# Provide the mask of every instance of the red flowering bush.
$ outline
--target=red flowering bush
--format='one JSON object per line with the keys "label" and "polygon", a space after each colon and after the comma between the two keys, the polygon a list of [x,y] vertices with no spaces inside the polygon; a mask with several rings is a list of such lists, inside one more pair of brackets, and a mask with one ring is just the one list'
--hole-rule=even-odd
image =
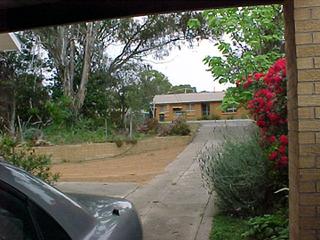
{"label": "red flowering bush", "polygon": [[247,106],[256,122],[257,126],[260,128],[262,139],[262,144],[268,154],[270,161],[274,162],[275,166],[279,168],[286,168],[288,165],[288,161],[287,114],[287,105],[286,86],[287,82],[286,69],[286,59],[279,59],[268,71],[266,74],[258,73],[248,77],[245,81],[237,82],[237,87],[243,89],[243,90],[252,92],[252,99],[248,101]]}

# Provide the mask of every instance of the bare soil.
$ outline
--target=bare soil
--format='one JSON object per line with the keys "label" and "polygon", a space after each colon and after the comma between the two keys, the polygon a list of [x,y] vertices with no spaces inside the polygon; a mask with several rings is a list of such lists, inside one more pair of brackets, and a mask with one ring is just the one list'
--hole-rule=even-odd
{"label": "bare soil", "polygon": [[145,183],[152,179],[155,176],[163,172],[168,164],[175,160],[179,153],[182,152],[188,143],[188,142],[184,140],[176,144],[172,144],[164,149],[155,150],[142,153],[133,154],[112,158],[108,158],[100,160],[96,160],[74,163],[62,163],[53,165],[52,170],[61,174],[60,181],[64,181],[107,182],[133,182],[141,184]]}

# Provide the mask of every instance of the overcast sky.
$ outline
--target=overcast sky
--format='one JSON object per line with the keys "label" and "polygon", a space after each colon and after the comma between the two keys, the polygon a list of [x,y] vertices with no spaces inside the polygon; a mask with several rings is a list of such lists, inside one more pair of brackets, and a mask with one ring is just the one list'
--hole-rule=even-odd
{"label": "overcast sky", "polygon": [[204,91],[220,91],[224,90],[231,85],[222,85],[215,81],[213,81],[213,77],[209,71],[207,71],[208,67],[204,64],[202,60],[208,55],[213,56],[220,56],[219,50],[215,47],[213,43],[207,40],[203,40],[197,45],[191,48],[184,46],[179,51],[178,49],[171,51],[169,56],[159,61],[153,60],[149,62],[153,67],[155,69],[161,72],[167,76],[170,82],[174,85],[185,84],[189,84],[197,88],[197,92]]}

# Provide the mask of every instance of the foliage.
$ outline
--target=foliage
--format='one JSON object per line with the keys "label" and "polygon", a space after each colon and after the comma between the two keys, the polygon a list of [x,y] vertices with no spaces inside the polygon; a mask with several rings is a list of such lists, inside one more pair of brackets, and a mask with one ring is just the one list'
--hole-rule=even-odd
{"label": "foliage", "polygon": [[202,172],[202,176],[208,189],[217,193],[217,204],[222,211],[243,216],[251,215],[255,215],[265,211],[268,207],[267,194],[269,185],[268,178],[268,160],[260,146],[258,136],[256,129],[252,128],[246,128],[238,132],[233,128],[218,129],[214,134],[217,136],[223,131],[225,132],[223,136],[224,140],[216,145],[206,148],[199,153],[197,157]]}
{"label": "foliage", "polygon": [[123,141],[122,139],[118,138],[114,140],[115,143],[118,148],[122,147],[124,142]]}
{"label": "foliage", "polygon": [[50,116],[55,125],[60,126],[67,126],[66,123],[69,126],[75,121],[74,114],[71,107],[71,99],[67,97],[63,96],[53,101],[49,101],[46,103],[46,107],[48,110]]}
{"label": "foliage", "polygon": [[248,91],[252,92],[252,100],[248,100],[248,108],[251,112],[257,124],[261,131],[265,147],[269,153],[269,159],[275,162],[278,167],[285,167],[288,165],[287,150],[288,141],[287,136],[287,105],[286,86],[287,82],[286,71],[286,63],[285,59],[280,59],[271,66],[267,74],[258,74],[258,73],[251,77],[251,76],[244,82],[239,84],[239,88],[247,89]]}
{"label": "foliage", "polygon": [[[280,5],[272,5],[268,6],[245,7],[239,8],[217,9],[204,11],[203,16],[206,21],[208,26],[212,31],[209,37],[213,36],[213,40],[223,56],[209,56],[204,59],[204,63],[208,66],[215,80],[221,83],[236,83],[237,80],[246,79],[251,73],[262,72],[266,71],[275,60],[283,56],[284,23],[283,14],[283,7]],[[240,105],[245,94],[239,89],[232,87],[226,92],[230,92],[224,99],[223,107]],[[199,28],[201,25],[195,18],[189,24],[191,28]]]}
{"label": "foliage", "polygon": [[45,28],[34,30],[42,47],[48,54],[56,71],[54,75],[55,86],[61,88],[63,95],[72,99],[71,105],[74,111],[78,114],[82,109],[87,93],[87,88],[92,78],[92,74],[101,73],[106,77],[101,80],[103,88],[99,89],[104,92],[107,85],[112,85],[112,90],[117,92],[120,98],[127,94],[127,86],[137,82],[140,74],[145,71],[144,56],[151,55],[158,58],[168,55],[170,49],[177,47],[185,40],[192,39],[198,30],[188,29],[187,22],[189,18],[200,15],[200,13],[194,12],[186,12],[182,13],[178,13],[150,15],[137,18],[133,17],[129,18],[113,19],[62,26],[47,27]]}
{"label": "foliage", "polygon": [[201,117],[197,119],[199,120],[219,120],[222,118],[220,116],[215,114],[211,114],[210,116],[204,115]]}
{"label": "foliage", "polygon": [[176,121],[175,119],[171,125],[171,129],[169,135],[178,135],[185,136],[190,134],[191,132],[191,130],[189,126],[183,118],[177,118]]}
{"label": "foliage", "polygon": [[246,220],[229,216],[219,215],[217,215],[213,217],[212,231],[210,235],[210,240],[247,240],[247,238],[241,235],[248,230],[248,227],[246,223]]}
{"label": "foliage", "polygon": [[[54,124],[43,129],[43,134],[45,139],[50,142],[54,144],[67,144],[88,143],[96,143],[103,142],[107,141],[106,136],[105,128],[101,126],[96,126],[93,121],[87,120],[79,120],[77,123],[69,127],[62,127]],[[109,126],[108,136],[112,137],[111,132],[112,126]]]}
{"label": "foliage", "polygon": [[49,73],[48,65],[44,60],[39,58],[35,44],[36,40],[34,35],[31,31],[26,31],[17,35],[22,43],[22,51],[8,52],[4,52],[0,53],[0,99],[1,103],[0,110],[0,129],[5,132],[9,132],[14,135],[17,122],[19,118],[20,124],[34,122],[38,123],[38,125],[43,125],[47,120],[47,113],[44,104],[49,98],[48,89],[43,86],[44,72]]}
{"label": "foliage", "polygon": [[33,150],[29,147],[25,145],[17,147],[17,142],[11,138],[7,136],[2,136],[0,140],[0,155],[2,155],[5,160],[27,171],[33,175],[47,182],[52,184],[58,180],[60,174],[52,174],[50,171],[51,157],[46,155],[39,155],[35,154]]}
{"label": "foliage", "polygon": [[189,84],[181,84],[183,85],[178,85],[172,86],[168,92],[170,94],[189,93],[196,93],[197,91],[196,87],[193,87]]}
{"label": "foliage", "polygon": [[288,186],[288,140],[287,101],[286,90],[287,86],[286,65],[286,59],[279,59],[271,66],[266,74],[257,73],[245,80],[237,83],[239,89],[243,89],[251,94],[251,96],[247,102],[247,106],[260,129],[261,143],[260,143],[264,150],[268,155],[270,161],[273,165],[273,169],[269,172],[271,180],[273,179],[274,190]]}
{"label": "foliage", "polygon": [[144,121],[144,123],[139,126],[138,127],[138,132],[145,133],[145,134],[149,133],[153,134],[157,133],[158,130],[160,126],[158,120],[154,118],[149,118]]}
{"label": "foliage", "polygon": [[43,134],[41,130],[37,128],[29,128],[24,131],[23,136],[24,140],[28,142],[33,143],[37,140],[41,138],[42,138]]}
{"label": "foliage", "polygon": [[219,120],[222,118],[220,116],[215,114],[211,114],[210,116],[210,120]]}
{"label": "foliage", "polygon": [[276,214],[271,214],[255,217],[248,220],[248,230],[241,235],[250,239],[259,240],[289,240],[289,230],[288,226],[289,222],[287,210],[283,210],[275,213]]}
{"label": "foliage", "polygon": [[158,132],[159,136],[176,135],[185,136],[190,134],[191,132],[190,126],[187,124],[185,119],[181,117],[176,119],[173,122],[167,125],[165,124],[161,124],[159,130],[158,128]]}

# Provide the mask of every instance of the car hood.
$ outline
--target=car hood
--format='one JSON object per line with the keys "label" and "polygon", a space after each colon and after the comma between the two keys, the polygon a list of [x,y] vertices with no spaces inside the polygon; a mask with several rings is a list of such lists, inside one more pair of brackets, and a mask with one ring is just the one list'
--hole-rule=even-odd
{"label": "car hood", "polygon": [[67,194],[72,198],[88,210],[88,211],[96,220],[96,224],[90,235],[87,239],[93,240],[96,239],[102,239],[125,240],[125,239],[140,240],[142,239],[142,232],[140,220],[134,207],[132,203],[124,199],[107,197],[94,195],[84,194]]}

